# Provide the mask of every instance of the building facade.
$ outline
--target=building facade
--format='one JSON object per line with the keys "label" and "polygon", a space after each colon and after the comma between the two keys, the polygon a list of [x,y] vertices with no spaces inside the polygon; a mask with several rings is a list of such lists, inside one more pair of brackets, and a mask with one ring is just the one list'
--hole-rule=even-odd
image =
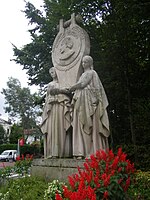
{"label": "building facade", "polygon": [[4,135],[5,138],[9,138],[11,130],[12,125],[11,122],[5,120],[1,118],[0,119],[0,125],[4,128],[5,132],[5,137]]}

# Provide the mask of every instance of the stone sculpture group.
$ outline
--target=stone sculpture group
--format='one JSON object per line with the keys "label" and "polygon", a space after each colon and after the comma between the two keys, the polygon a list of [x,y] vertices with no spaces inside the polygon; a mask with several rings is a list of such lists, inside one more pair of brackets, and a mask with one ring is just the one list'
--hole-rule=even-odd
{"label": "stone sculpture group", "polygon": [[71,19],[65,22],[61,18],[59,26],[59,32],[55,39],[52,50],[52,59],[54,67],[50,68],[49,72],[53,80],[48,84],[44,107],[43,109],[41,129],[44,135],[44,158],[68,158],[73,157],[79,159],[87,157],[96,152],[97,150],[102,149],[106,151],[109,147],[108,143],[109,131],[109,121],[107,111],[108,101],[102,84],[93,66],[93,59],[90,55],[90,42],[88,34],[77,24],[77,17],[72,13]]}

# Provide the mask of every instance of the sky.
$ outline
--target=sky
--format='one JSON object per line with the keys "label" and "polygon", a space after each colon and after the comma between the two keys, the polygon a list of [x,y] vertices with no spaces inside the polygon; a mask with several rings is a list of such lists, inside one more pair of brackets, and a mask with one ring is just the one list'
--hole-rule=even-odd
{"label": "sky", "polygon": [[[8,116],[5,112],[3,108],[5,105],[5,100],[3,95],[1,94],[2,88],[7,88],[6,82],[8,81],[8,77],[18,78],[21,83],[21,87],[29,87],[27,81],[28,83],[28,77],[25,70],[22,70],[22,66],[18,64],[17,64],[13,61],[9,61],[13,58],[13,54],[12,43],[19,48],[28,43],[30,43],[31,39],[29,34],[27,30],[28,30],[29,26],[28,25],[28,21],[25,16],[25,14],[20,11],[25,9],[25,4],[24,0],[1,0],[0,5],[0,117],[5,120],[8,120]],[[27,0],[30,2],[35,5],[35,7],[40,9],[41,5],[43,4],[43,0]],[[37,87],[31,85],[30,90],[34,92],[37,90]]]}

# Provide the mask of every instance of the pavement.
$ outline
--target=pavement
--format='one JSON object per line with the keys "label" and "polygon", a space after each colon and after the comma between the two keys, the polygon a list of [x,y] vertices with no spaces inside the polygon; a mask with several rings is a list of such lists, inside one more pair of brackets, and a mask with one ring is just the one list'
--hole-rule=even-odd
{"label": "pavement", "polygon": [[15,163],[16,162],[0,162],[0,169],[4,168],[8,166],[13,167]]}

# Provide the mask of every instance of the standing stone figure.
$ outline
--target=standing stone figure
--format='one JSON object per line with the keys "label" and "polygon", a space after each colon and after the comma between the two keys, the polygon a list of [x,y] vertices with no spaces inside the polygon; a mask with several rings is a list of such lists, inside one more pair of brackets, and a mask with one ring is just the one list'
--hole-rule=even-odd
{"label": "standing stone figure", "polygon": [[73,128],[73,156],[79,159],[86,157],[89,157],[89,155],[94,153],[100,149],[106,150],[108,147],[109,125],[108,117],[106,109],[108,105],[107,98],[104,89],[100,80],[97,74],[93,69],[93,60],[91,56],[84,56],[82,60],[82,64],[84,71],[80,78],[78,82],[70,88],[70,91],[75,91],[72,101],[73,107],[73,120],[72,124]]}
{"label": "standing stone figure", "polygon": [[65,95],[66,91],[65,89],[61,89],[59,85],[57,75],[54,67],[53,67],[49,70],[50,74],[53,79],[53,81],[48,84],[47,92],[45,102],[44,108],[42,116],[42,120],[41,129],[44,135],[44,157],[46,158],[59,157],[70,157],[71,155],[71,143],[72,145],[71,139],[71,135],[69,132],[69,128],[71,124],[70,115],[70,99],[66,94]]}

